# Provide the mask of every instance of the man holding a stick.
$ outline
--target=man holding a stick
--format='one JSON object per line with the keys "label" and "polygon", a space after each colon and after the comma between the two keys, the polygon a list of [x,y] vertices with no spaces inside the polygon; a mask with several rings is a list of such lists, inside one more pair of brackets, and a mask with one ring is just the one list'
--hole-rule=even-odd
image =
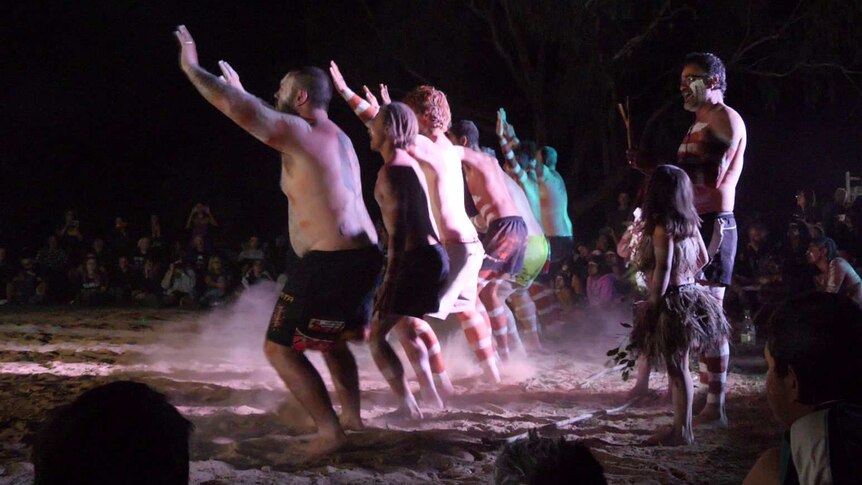
{"label": "man holding a stick", "polygon": [[[745,125],[740,115],[723,102],[727,85],[725,66],[718,57],[710,53],[690,53],[684,60],[679,87],[686,111],[695,112],[695,119],[679,146],[676,164],[688,173],[693,185],[695,207],[702,220],[701,235],[707,246],[710,260],[700,276],[699,282],[710,287],[711,292],[721,303],[726,288],[731,282],[737,242],[737,228],[733,213],[737,183],[741,175],[747,138]],[[726,378],[729,358],[729,346],[726,339],[716,348],[706,350],[701,357],[701,382],[709,385],[706,406],[694,420],[695,423],[716,422],[726,426],[725,401]],[[629,162],[634,167],[650,173],[643,152],[628,150]],[[639,371],[638,384],[646,390],[646,380],[642,383]]]}

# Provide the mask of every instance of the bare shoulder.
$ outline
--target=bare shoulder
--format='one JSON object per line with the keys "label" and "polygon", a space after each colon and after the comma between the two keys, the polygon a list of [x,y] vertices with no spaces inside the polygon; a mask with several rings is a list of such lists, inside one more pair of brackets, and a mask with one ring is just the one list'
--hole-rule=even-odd
{"label": "bare shoulder", "polygon": [[669,239],[666,229],[663,225],[656,225],[653,231],[652,236],[653,241],[655,245],[663,244],[667,244]]}
{"label": "bare shoulder", "polygon": [[710,128],[714,131],[738,137],[745,135],[745,125],[743,120],[737,111],[730,107],[722,104],[716,107],[710,114],[709,122]]}

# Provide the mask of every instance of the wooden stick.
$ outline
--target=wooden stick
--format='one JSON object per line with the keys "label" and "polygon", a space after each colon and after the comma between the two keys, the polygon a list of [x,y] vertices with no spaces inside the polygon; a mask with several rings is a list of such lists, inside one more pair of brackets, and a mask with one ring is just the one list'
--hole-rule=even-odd
{"label": "wooden stick", "polygon": [[582,388],[590,384],[596,380],[610,373],[621,370],[627,365],[624,364],[619,364],[613,367],[604,369],[601,371],[589,377],[585,380],[577,385],[578,388]]}
{"label": "wooden stick", "polygon": [[638,396],[631,399],[622,405],[614,408],[587,413],[530,429],[526,431],[500,440],[501,443],[508,444],[528,438],[531,431],[534,430],[541,432],[545,432],[591,419],[619,413],[625,410],[644,397]]}
{"label": "wooden stick", "polygon": [[633,143],[630,122],[629,99],[627,96],[626,101],[626,105],[624,108],[621,102],[616,105],[625,125],[627,138],[627,147],[630,151],[633,147]]}

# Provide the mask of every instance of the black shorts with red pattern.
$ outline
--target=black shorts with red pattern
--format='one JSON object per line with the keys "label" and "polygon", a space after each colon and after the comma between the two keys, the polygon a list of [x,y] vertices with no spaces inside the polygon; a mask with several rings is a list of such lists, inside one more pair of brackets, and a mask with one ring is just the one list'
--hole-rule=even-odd
{"label": "black shorts with red pattern", "polygon": [[488,230],[482,239],[482,243],[485,250],[485,256],[481,267],[480,274],[487,273],[498,275],[508,274],[513,277],[517,275],[523,267],[526,250],[527,229],[524,220],[519,216],[497,218],[489,225]]}
{"label": "black shorts with red pattern", "polygon": [[327,351],[333,348],[343,333],[348,331],[362,333],[370,324],[374,297],[383,270],[383,256],[375,245],[360,249],[336,251],[311,251],[299,260],[278,298],[266,335],[267,340],[300,351],[310,350]]}

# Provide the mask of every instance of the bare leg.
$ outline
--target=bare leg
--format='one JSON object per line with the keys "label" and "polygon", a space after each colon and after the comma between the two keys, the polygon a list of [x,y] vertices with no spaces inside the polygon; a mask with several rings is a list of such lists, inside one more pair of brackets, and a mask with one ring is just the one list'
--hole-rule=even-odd
{"label": "bare leg", "polygon": [[265,354],[269,361],[291,392],[309,413],[317,426],[317,435],[307,444],[306,452],[312,456],[334,452],[344,445],[347,441],[331,402],[324,383],[319,374],[303,353],[293,349],[267,340],[264,347]]}
{"label": "bare leg", "polygon": [[[727,371],[729,367],[729,343],[725,337],[719,344],[717,348],[708,348],[702,351],[700,358],[700,379],[701,383],[707,384],[707,394],[706,405],[695,418],[695,424],[713,423],[726,427],[728,423],[725,407]],[[725,292],[725,287],[709,287],[710,293],[722,303]]]}
{"label": "bare leg", "polygon": [[432,405],[441,409],[445,406],[437,390],[432,375],[428,350],[417,332],[419,329],[423,329],[428,324],[421,319],[404,316],[396,326],[400,341],[413,367],[422,392],[423,400]]}
{"label": "bare leg", "polygon": [[415,331],[427,350],[428,359],[432,375],[437,389],[442,396],[447,396],[454,395],[455,391],[447,372],[443,360],[441,347],[438,339],[433,329],[427,321],[422,319],[417,319],[414,321],[415,327]]}
{"label": "bare leg", "polygon": [[490,324],[497,347],[497,352],[504,361],[508,359],[509,353],[508,330],[508,317],[506,313],[505,300],[513,291],[511,284],[507,284],[504,280],[496,279],[491,281],[479,292],[479,298],[484,306],[487,310]]}
{"label": "bare leg", "polygon": [[539,337],[538,320],[536,307],[529,293],[527,288],[519,288],[509,296],[508,301],[513,311],[518,326],[523,334],[523,338],[526,350],[531,351],[536,351],[541,350],[541,343]]}
{"label": "bare leg", "polygon": [[694,441],[692,426],[692,416],[693,384],[689,370],[689,354],[687,350],[679,362],[675,359],[680,357],[667,359],[668,374],[670,379],[673,397],[674,419],[671,429],[659,432],[647,440],[645,444],[670,446],[690,444]]}
{"label": "bare leg", "polygon": [[639,396],[646,395],[649,391],[649,379],[651,371],[651,366],[646,356],[642,354],[638,356],[636,371],[636,379],[634,387],[625,395],[628,400]]}
{"label": "bare leg", "polygon": [[340,423],[344,429],[355,430],[360,430],[364,429],[360,414],[360,397],[358,371],[355,359],[346,342],[340,342],[335,348],[323,354],[324,358],[332,377],[342,408]]}
{"label": "bare leg", "polygon": [[493,383],[500,383],[500,378],[499,371],[495,360],[492,339],[490,335],[490,328],[480,313],[474,310],[468,310],[466,311],[457,313],[456,316],[461,323],[466,338],[478,360],[483,367],[484,374],[487,380]]}
{"label": "bare leg", "polygon": [[410,419],[421,419],[422,415],[417,403],[409,389],[401,362],[389,343],[386,339],[387,334],[398,322],[402,317],[390,315],[376,320],[372,324],[370,343],[371,350],[374,361],[383,376],[389,384],[399,401],[399,408],[395,411],[395,416]]}

